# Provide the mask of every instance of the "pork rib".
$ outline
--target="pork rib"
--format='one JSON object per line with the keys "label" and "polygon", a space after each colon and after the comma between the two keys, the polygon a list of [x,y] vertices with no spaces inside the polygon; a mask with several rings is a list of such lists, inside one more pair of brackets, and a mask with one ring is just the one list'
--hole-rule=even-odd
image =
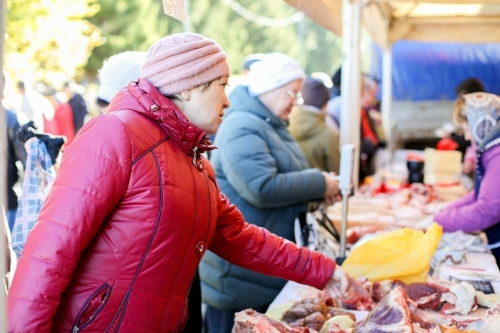
{"label": "pork rib", "polygon": [[404,289],[400,285],[394,289],[386,296],[371,311],[363,322],[358,326],[357,331],[359,333],[413,333],[413,329],[410,312],[406,301],[407,295]]}

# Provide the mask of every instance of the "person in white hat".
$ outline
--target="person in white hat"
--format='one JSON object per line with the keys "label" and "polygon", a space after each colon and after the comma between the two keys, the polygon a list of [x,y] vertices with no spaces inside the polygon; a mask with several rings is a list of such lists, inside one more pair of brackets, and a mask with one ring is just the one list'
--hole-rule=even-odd
{"label": "person in white hat", "polygon": [[[238,208],[243,214],[247,222],[263,227],[276,234],[294,242],[294,221],[299,212],[305,212],[309,201],[324,198],[332,201],[338,193],[338,183],[327,173],[309,167],[301,148],[288,131],[287,124],[290,112],[300,99],[300,90],[306,75],[294,59],[282,53],[270,53],[252,65],[248,74],[248,85],[235,87],[229,98],[230,104],[214,142],[220,149],[213,152],[212,161],[219,187]],[[207,306],[205,317],[209,332],[230,333],[234,323],[234,313],[247,308],[264,312],[286,283],[284,280],[270,277],[239,267],[208,250],[199,267],[202,284],[202,297]]]}
{"label": "person in white hat", "polygon": [[97,93],[97,100],[96,102],[100,109],[101,113],[105,113],[113,97],[122,89],[126,87],[132,81],[137,81],[140,76],[140,68],[146,57],[146,52],[126,51],[114,55],[105,60],[102,67],[99,71],[98,76],[100,84]]}

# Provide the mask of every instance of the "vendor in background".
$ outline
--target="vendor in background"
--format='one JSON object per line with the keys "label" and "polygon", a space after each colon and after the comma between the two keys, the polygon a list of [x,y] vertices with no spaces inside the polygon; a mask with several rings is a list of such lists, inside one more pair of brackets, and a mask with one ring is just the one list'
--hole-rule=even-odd
{"label": "vendor in background", "polygon": [[478,148],[477,153],[476,176],[475,189],[434,216],[433,220],[443,226],[444,231],[451,232],[459,230],[466,232],[485,231],[490,248],[499,265],[500,263],[500,164],[500,97],[485,93],[463,94],[463,103],[460,108],[455,108],[454,118],[463,128],[466,139],[474,141]]}
{"label": "vendor in background", "polygon": [[328,127],[325,123],[326,108],[329,98],[329,91],[322,81],[308,76],[301,89],[302,97],[302,104],[294,107],[289,117],[289,129],[290,133],[297,141],[304,153],[310,167],[329,172],[334,172],[338,174],[339,170],[340,162],[339,137],[337,132],[333,129]]}
{"label": "vendor in background", "polygon": [[[468,94],[479,92],[486,92],[485,88],[483,84],[479,79],[475,78],[468,78],[460,83],[457,87],[455,91],[457,95],[457,99],[454,104],[454,114],[460,114],[462,108],[464,103],[462,96]],[[463,173],[467,175],[473,175],[476,163],[476,153],[477,147],[474,141],[475,140],[471,140],[469,145],[466,147],[463,159]],[[457,118],[455,115],[454,117],[455,121]],[[457,123],[458,126],[462,126],[461,125]]]}
{"label": "vendor in background", "polygon": [[372,79],[364,77],[362,81],[361,96],[360,102],[361,110],[360,123],[361,145],[360,149],[361,151],[359,173],[359,180],[362,181],[367,176],[374,174],[375,168],[374,157],[379,147],[381,147],[382,140],[377,134],[378,132],[382,132],[381,127],[381,123],[379,123],[381,129],[377,129],[377,124],[371,117],[369,112],[370,108],[374,106],[376,102],[376,82]]}
{"label": "vendor in background", "polygon": [[[212,166],[202,153],[215,148],[205,136],[216,132],[229,105],[225,92],[230,70],[226,54],[215,42],[197,34],[183,33],[164,37],[150,47],[142,66],[139,80],[131,83],[114,97],[106,113],[92,119],[85,125],[65,152],[55,181],[19,260],[7,301],[8,332],[181,332],[186,322],[187,296],[199,262],[208,249],[231,263],[262,273],[333,291],[346,291],[349,286],[348,275],[330,259],[314,251],[310,251],[247,222],[241,213],[219,189]],[[328,180],[316,169],[310,175],[324,192]],[[296,194],[313,195],[307,186],[297,188]],[[310,172],[305,172],[296,178],[307,178]],[[211,285],[217,287],[220,281],[214,279]],[[332,196],[337,192],[330,189],[326,194]],[[251,291],[247,290],[242,292],[246,298]],[[297,94],[299,85],[292,87]],[[253,148],[251,143],[242,150]]]}
{"label": "vendor in background", "polygon": [[[332,203],[338,194],[338,183],[328,173],[308,167],[307,161],[300,147],[290,134],[287,128],[289,113],[297,103],[305,74],[296,61],[283,53],[269,53],[259,62],[253,64],[247,76],[249,85],[236,87],[230,95],[230,106],[214,142],[221,148],[213,152],[212,161],[220,188],[239,209],[247,222],[266,229],[289,240],[294,242],[294,221],[298,214],[307,210],[308,201],[325,198]],[[262,275],[263,271],[253,272],[246,267],[239,267],[219,253],[209,250],[200,265],[200,273],[202,284],[202,296],[207,308],[205,316],[210,333],[227,333],[232,331],[235,313],[249,307],[264,313],[287,281]]]}

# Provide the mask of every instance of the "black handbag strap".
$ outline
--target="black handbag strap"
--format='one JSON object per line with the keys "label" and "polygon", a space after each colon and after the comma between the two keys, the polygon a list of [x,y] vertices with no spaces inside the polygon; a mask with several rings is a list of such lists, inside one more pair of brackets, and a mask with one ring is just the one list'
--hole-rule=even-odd
{"label": "black handbag strap", "polygon": [[307,214],[306,212],[302,212],[298,214],[298,218],[300,225],[300,229],[302,238],[303,246],[306,247],[310,244],[308,244],[309,234],[309,228],[307,222],[307,217],[306,219]]}

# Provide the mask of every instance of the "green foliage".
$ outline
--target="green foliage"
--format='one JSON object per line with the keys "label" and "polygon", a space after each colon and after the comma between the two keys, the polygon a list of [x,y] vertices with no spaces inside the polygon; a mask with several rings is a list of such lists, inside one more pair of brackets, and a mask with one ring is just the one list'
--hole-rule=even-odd
{"label": "green foliage", "polygon": [[85,68],[87,75],[91,78],[95,77],[99,68],[102,66],[103,60],[117,53],[127,51],[147,51],[148,47],[160,38],[169,33],[182,32],[182,26],[180,22],[172,18],[168,18],[164,15],[161,0],[98,0],[101,10],[93,16],[88,18],[91,23],[99,28],[102,40],[102,44],[94,49]]}
{"label": "green foliage", "polygon": [[[249,21],[235,12],[222,0],[190,0],[191,30],[216,40],[227,53],[233,73],[241,72],[242,61],[245,56],[252,53],[284,52],[300,61],[306,72],[323,71],[331,75],[341,62],[341,39],[308,19],[301,23],[279,28],[265,27]],[[90,79],[94,78],[104,59],[114,54],[128,50],[146,51],[150,45],[163,36],[182,31],[182,23],[163,14],[161,0],[98,0],[102,10],[88,20],[99,29],[105,43],[95,48],[92,53],[85,69]],[[238,2],[253,13],[270,18],[283,18],[294,14],[297,10],[282,1],[248,0],[238,0]]]}
{"label": "green foliage", "polygon": [[37,82],[44,82],[59,86],[65,81],[74,77],[78,74],[77,70],[85,64],[89,54],[98,38],[95,28],[82,18],[95,14],[99,9],[95,4],[95,0],[7,0],[7,6],[5,62],[7,70],[15,80],[24,80],[29,86]]}
{"label": "green foliage", "polygon": [[7,0],[7,22],[6,29],[7,39],[5,52],[13,51],[24,52],[30,46],[30,32],[35,31],[39,24],[41,18],[47,16],[47,8],[42,5],[41,0]]}

